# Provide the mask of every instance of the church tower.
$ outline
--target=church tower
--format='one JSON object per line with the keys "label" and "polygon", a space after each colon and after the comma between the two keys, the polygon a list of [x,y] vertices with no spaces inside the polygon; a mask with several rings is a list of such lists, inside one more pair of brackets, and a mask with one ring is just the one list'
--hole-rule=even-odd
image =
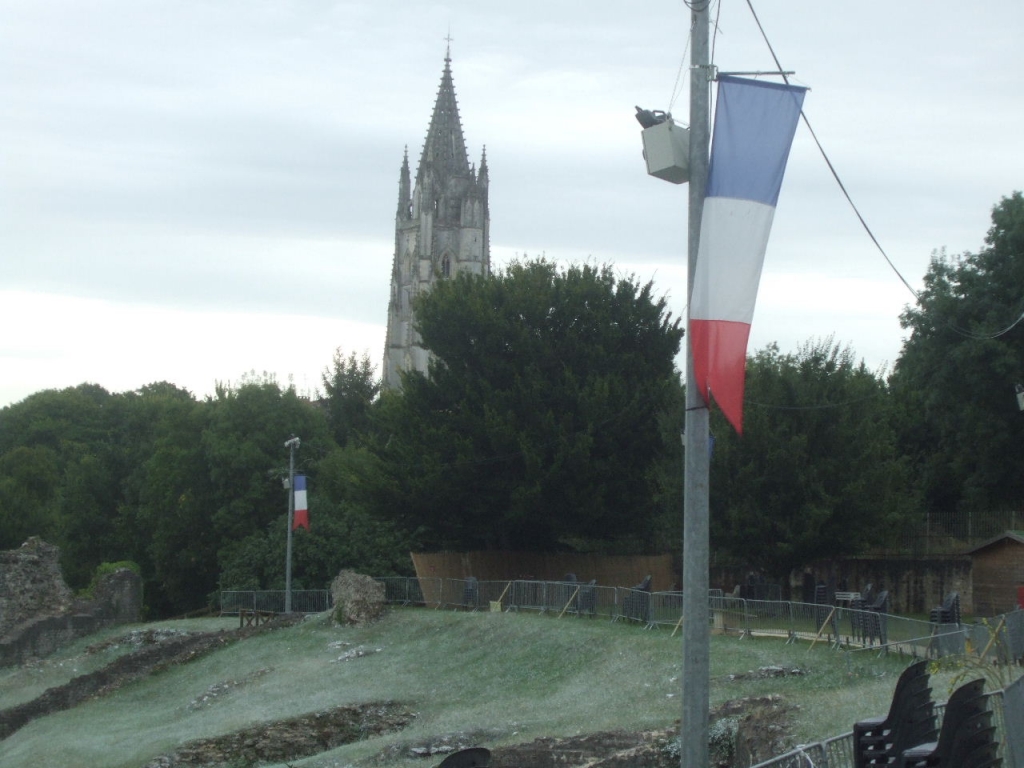
{"label": "church tower", "polygon": [[394,256],[388,314],[383,384],[386,389],[399,388],[401,370],[427,371],[429,357],[416,330],[412,303],[416,296],[429,290],[435,282],[464,273],[490,275],[488,187],[488,172],[484,148],[478,170],[469,163],[452,77],[450,53],[446,52],[440,85],[413,185],[407,147],[400,173]]}

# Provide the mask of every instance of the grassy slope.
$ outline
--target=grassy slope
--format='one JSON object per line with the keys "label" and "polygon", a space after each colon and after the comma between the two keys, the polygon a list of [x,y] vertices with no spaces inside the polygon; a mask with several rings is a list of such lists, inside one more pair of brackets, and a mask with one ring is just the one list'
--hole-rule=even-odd
{"label": "grassy slope", "polygon": [[[627,624],[515,614],[470,614],[408,609],[393,612],[384,622],[363,629],[331,627],[324,617],[315,617],[300,625],[244,641],[195,662],[163,672],[111,695],[36,721],[0,743],[0,764],[6,767],[71,765],[101,768],[134,767],[191,739],[221,734],[255,722],[273,720],[348,703],[391,699],[410,703],[420,715],[403,733],[351,746],[293,763],[297,766],[341,766],[375,753],[390,743],[415,741],[454,731],[495,730],[503,734],[487,745],[614,729],[667,727],[679,716],[681,642],[666,631],[647,632]],[[906,661],[863,653],[847,654],[805,644],[786,645],[782,639],[715,638],[712,643],[712,704],[742,696],[779,692],[802,706],[795,737],[802,742],[845,732],[857,718],[886,712],[896,676]],[[15,669],[0,675],[0,706],[37,695],[40,682]],[[74,646],[48,665],[47,684],[60,684],[70,668],[96,663],[82,657],[83,646]],[[807,675],[782,679],[730,681],[727,676],[774,664],[806,670]],[[252,677],[249,683],[216,698],[210,706],[195,711],[188,705],[217,682]],[[329,646],[340,640],[377,653],[349,661],[334,661],[348,649]],[[211,620],[211,630],[225,625]]]}

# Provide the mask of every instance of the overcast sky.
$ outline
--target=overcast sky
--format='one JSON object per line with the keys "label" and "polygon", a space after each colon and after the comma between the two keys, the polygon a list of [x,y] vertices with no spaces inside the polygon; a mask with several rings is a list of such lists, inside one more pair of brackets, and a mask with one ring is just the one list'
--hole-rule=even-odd
{"label": "overcast sky", "polygon": [[[688,90],[671,99],[686,46],[689,14],[682,0],[546,0],[433,2],[293,0],[0,0],[0,407],[40,390],[93,382],[117,393],[166,379],[202,397],[254,369],[311,393],[337,347],[382,359],[400,166],[405,145],[418,160],[441,74],[449,29],[453,73],[467,145],[476,162],[486,144],[490,178],[492,265],[499,267],[518,254],[540,255],[565,263],[590,259],[655,283],[678,315],[685,309],[686,189],[646,176],[634,104],[688,118]],[[993,204],[1024,184],[1024,6],[1022,2],[753,0],[781,63],[809,90],[804,110],[866,219],[904,276],[919,286],[933,250],[976,251],[982,246]],[[833,335],[874,368],[894,362],[903,339],[897,316],[912,297],[865,236],[801,124],[783,184],[753,323],[751,351],[775,340],[787,352],[809,339]],[[714,62],[725,72],[774,67],[744,0],[721,0]]]}

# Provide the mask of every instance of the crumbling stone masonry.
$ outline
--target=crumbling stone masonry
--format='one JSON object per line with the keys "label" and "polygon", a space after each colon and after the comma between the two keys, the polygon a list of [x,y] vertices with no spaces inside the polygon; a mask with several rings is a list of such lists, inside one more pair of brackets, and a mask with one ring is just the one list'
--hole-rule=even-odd
{"label": "crumbling stone masonry", "polygon": [[29,658],[46,656],[75,639],[112,625],[135,622],[140,618],[142,606],[142,585],[139,576],[129,569],[120,569],[104,576],[97,585],[92,600],[75,599],[63,578],[59,563],[59,549],[33,536],[18,549],[0,552],[0,667],[22,663]]}

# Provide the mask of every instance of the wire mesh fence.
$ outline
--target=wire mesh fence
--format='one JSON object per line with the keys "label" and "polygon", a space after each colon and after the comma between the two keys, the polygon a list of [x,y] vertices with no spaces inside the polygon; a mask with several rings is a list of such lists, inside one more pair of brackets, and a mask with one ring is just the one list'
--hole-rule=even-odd
{"label": "wire mesh fence", "polygon": [[[965,654],[969,648],[1005,663],[1024,657],[1024,611],[1020,610],[974,624],[940,624],[846,606],[724,596],[720,590],[711,590],[708,594],[711,630],[722,634],[780,636],[792,641],[799,639],[854,651],[893,651],[911,656],[936,658]],[[402,577],[381,577],[376,580],[383,584],[387,603],[475,611],[524,611],[632,622],[648,628],[679,628],[683,618],[683,593],[676,591],[651,592],[643,589],[601,586],[592,582],[524,580],[482,581],[475,578],[455,579]],[[240,610],[284,613],[285,591],[236,590],[220,592],[220,614],[237,614]],[[292,590],[292,610],[298,612],[321,612],[333,607],[329,590]]]}
{"label": "wire mesh fence", "polygon": [[[286,594],[285,590],[238,590],[236,591],[221,591],[220,596],[220,615],[236,615],[241,611],[251,611],[265,613],[285,613]],[[292,590],[291,600],[293,612],[306,613],[316,613],[329,610],[332,604],[329,590]]]}

